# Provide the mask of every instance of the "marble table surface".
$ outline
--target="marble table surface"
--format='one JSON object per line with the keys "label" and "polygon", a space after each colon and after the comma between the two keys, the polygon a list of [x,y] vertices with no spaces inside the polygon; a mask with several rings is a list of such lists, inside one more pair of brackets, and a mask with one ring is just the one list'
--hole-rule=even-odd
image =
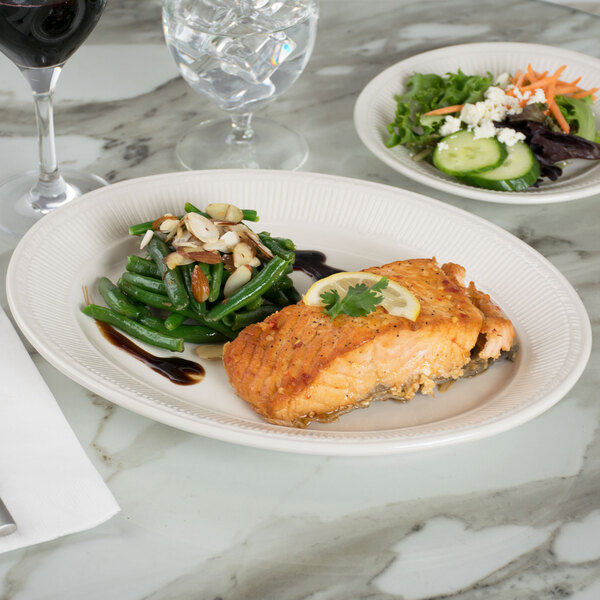
{"label": "marble table surface", "polygon": [[[598,343],[580,380],[556,406],[527,424],[485,440],[404,455],[368,458],[330,458],[263,451],[206,439],[159,424],[121,408],[71,382],[32,350],[33,357],[80,441],[122,507],[119,514],[98,528],[0,556],[0,599],[5,600],[46,599],[128,600],[180,598],[237,600],[460,599],[596,599],[600,597],[600,423]],[[550,260],[576,288],[589,313],[597,340],[600,317],[600,197],[558,204],[529,206],[491,204],[452,196],[423,187],[380,163],[360,142],[351,123],[354,103],[363,86],[381,70],[418,52],[463,42],[516,41],[556,45],[600,57],[600,19],[591,14],[533,0],[402,0],[323,0],[316,49],[304,74],[289,92],[263,111],[305,133],[312,152],[303,170],[362,178],[423,193],[486,218],[518,236]],[[55,95],[58,150],[62,164],[86,168],[114,182],[145,175],[181,170],[174,156],[174,142],[193,124],[218,112],[183,83],[163,43],[159,0],[111,0],[97,29],[66,66]],[[36,153],[32,105],[25,81],[8,60],[0,55],[0,177],[33,167]],[[15,239],[0,237],[0,271],[4,277]],[[7,307],[2,283],[2,306]]]}

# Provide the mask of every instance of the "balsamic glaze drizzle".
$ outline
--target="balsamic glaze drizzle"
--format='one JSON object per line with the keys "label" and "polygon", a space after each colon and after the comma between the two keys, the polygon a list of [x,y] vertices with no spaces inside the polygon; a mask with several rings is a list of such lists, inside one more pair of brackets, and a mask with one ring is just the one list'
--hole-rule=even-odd
{"label": "balsamic glaze drizzle", "polygon": [[197,383],[203,379],[205,375],[205,370],[201,365],[183,358],[175,357],[162,357],[154,356],[135,344],[108,324],[96,320],[96,323],[103,336],[112,344],[128,353],[135,358],[148,366],[154,371],[167,378],[172,382],[179,385],[191,385]]}
{"label": "balsamic glaze drizzle", "polygon": [[296,250],[295,255],[294,270],[299,270],[316,279],[321,279],[326,277],[335,273],[341,272],[341,270],[326,264],[327,258],[325,254],[319,251],[311,250]]}

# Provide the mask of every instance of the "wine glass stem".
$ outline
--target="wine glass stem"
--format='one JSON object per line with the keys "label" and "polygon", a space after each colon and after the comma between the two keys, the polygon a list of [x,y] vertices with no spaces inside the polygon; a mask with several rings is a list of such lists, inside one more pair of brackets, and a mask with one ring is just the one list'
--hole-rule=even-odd
{"label": "wine glass stem", "polygon": [[254,135],[254,132],[251,126],[252,113],[245,113],[241,114],[231,114],[232,130],[231,135],[228,140],[229,143],[246,143],[251,141]]}
{"label": "wine glass stem", "polygon": [[21,69],[31,88],[35,105],[36,116],[38,131],[39,163],[39,180],[31,192],[31,199],[34,207],[44,213],[51,210],[64,202],[67,190],[67,184],[59,173],[55,144],[53,113],[53,96],[56,83],[62,69],[62,65],[52,67],[32,69],[26,68]]}

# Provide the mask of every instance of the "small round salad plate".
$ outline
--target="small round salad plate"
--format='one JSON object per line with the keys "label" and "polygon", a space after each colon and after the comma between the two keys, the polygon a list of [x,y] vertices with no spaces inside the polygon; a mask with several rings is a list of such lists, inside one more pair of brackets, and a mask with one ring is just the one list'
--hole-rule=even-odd
{"label": "small round salad plate", "polygon": [[[378,75],[363,89],[355,104],[354,121],[357,132],[362,141],[375,156],[400,173],[426,186],[456,195],[483,201],[511,204],[536,204],[569,201],[600,193],[600,161],[576,159],[568,161],[561,176],[555,181],[544,178],[539,186],[516,192],[487,190],[462,183],[437,169],[427,160],[415,161],[407,148],[399,145],[389,148],[385,146],[389,135],[387,125],[394,121],[397,104],[394,97],[403,93],[407,79],[415,73],[434,73],[442,76],[459,70],[468,75],[485,75],[489,73],[495,78],[504,73],[515,74],[519,69],[524,71],[529,63],[535,71],[552,73],[563,65],[567,65],[560,77],[569,82],[580,76],[585,89],[600,88],[600,60],[574,51],[534,44],[497,42],[459,45],[437,49],[413,56],[390,67]],[[592,106],[596,121],[596,128],[600,130],[600,98]]]}
{"label": "small round salad plate", "polygon": [[[436,200],[390,186],[322,174],[231,170],[165,174],[117,183],[95,191],[40,220],[21,240],[12,256],[7,275],[7,297],[15,322],[42,356],[71,379],[120,406],[170,426],[219,440],[272,450],[325,455],[378,455],[414,451],[487,437],[520,425],[550,408],[564,396],[582,373],[592,345],[589,320],[580,298],[559,271],[537,252],[504,230],[476,216]],[[266,423],[233,393],[220,360],[199,360],[190,346],[182,356],[201,363],[206,372],[203,380],[191,386],[176,385],[105,339],[92,319],[81,312],[86,287],[92,302],[103,303],[97,291],[98,278],[105,275],[115,282],[124,271],[127,255],[140,252],[140,239],[128,235],[128,226],[153,219],[165,213],[180,214],[188,201],[202,208],[212,202],[228,202],[257,210],[261,221],[251,224],[254,230],[292,238],[300,249],[323,251],[329,265],[351,271],[402,259],[435,256],[439,262],[457,262],[466,268],[467,276],[500,305],[515,325],[520,349],[515,361],[500,360],[479,376],[457,381],[446,391],[400,403],[391,400],[353,411],[330,423],[316,423],[303,430]],[[308,276],[295,272],[297,287],[303,294],[312,282]],[[156,356],[170,353],[135,342]]]}

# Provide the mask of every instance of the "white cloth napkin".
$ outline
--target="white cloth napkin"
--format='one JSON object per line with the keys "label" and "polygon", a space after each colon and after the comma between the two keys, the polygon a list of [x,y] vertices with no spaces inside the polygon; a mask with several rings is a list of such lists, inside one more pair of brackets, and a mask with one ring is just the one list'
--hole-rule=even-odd
{"label": "white cloth napkin", "polygon": [[16,532],[0,538],[0,553],[36,544],[97,526],[119,512],[119,505],[83,450],[42,377],[38,371],[7,316],[0,306],[0,496],[19,527]]}

